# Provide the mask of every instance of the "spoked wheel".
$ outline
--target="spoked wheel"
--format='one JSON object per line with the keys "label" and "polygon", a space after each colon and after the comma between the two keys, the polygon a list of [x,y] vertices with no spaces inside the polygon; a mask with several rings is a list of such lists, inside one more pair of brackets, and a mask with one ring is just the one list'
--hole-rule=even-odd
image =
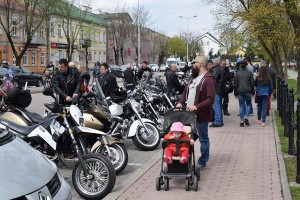
{"label": "spoked wheel", "polygon": [[112,163],[117,174],[121,173],[126,167],[128,162],[128,153],[127,151],[122,144],[112,144],[108,146],[108,147],[110,151],[110,155],[108,152],[105,146],[100,146],[93,151],[93,153],[99,153],[105,156],[110,159],[111,163]]}
{"label": "spoked wheel", "polygon": [[72,172],[72,179],[73,185],[77,193],[85,199],[92,200],[96,200],[104,198],[107,194],[111,192],[115,184],[116,178],[116,174],[114,168],[109,159],[104,156],[96,154],[87,154],[82,156],[84,164],[88,171],[87,175],[84,174],[82,166],[80,162],[77,162]]}
{"label": "spoked wheel", "polygon": [[164,190],[167,191],[169,190],[169,178],[168,177],[164,177]]}
{"label": "spoked wheel", "polygon": [[188,191],[190,190],[189,179],[190,178],[186,178],[185,181],[185,190]]}
{"label": "spoked wheel", "polygon": [[149,123],[144,123],[147,128],[147,130],[142,126],[140,125],[135,135],[132,139],[134,144],[140,149],[144,151],[148,151],[156,149],[157,147],[160,143],[160,135],[157,129],[153,124]]}

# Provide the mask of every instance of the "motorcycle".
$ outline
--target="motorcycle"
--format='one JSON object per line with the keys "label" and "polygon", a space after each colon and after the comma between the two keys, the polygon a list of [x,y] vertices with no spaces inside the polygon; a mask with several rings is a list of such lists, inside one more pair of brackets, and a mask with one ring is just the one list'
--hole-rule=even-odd
{"label": "motorcycle", "polygon": [[29,143],[31,146],[55,161],[62,160],[66,158],[72,158],[77,157],[78,160],[73,169],[72,174],[72,182],[77,193],[84,198],[91,200],[104,198],[107,194],[111,192],[115,184],[116,178],[116,173],[109,159],[99,154],[87,154],[88,151],[85,146],[83,138],[85,134],[101,134],[101,131],[96,130],[82,126],[83,124],[83,116],[81,111],[76,105],[72,105],[69,107],[63,107],[55,103],[45,105],[51,110],[59,109],[59,114],[53,114],[38,124],[30,126],[23,126],[2,118],[0,120],[0,127],[7,129],[19,136]]}
{"label": "motorcycle", "polygon": [[126,91],[122,90],[123,92],[121,96],[112,95],[112,99],[111,97],[105,98],[98,80],[96,80],[93,89],[94,92],[97,96],[97,101],[102,103],[107,106],[111,114],[112,118],[112,124],[109,133],[112,136],[122,139],[132,138],[133,143],[140,149],[144,151],[148,151],[156,149],[160,142],[160,134],[155,126],[153,121],[141,117],[139,112],[142,112],[140,103],[139,103],[130,96],[134,96],[134,92],[130,93],[127,95]]}

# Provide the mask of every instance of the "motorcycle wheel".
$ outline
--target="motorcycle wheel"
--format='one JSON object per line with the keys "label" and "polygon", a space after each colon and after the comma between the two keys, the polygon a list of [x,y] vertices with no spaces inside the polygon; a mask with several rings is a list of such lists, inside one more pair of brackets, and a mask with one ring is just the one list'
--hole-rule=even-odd
{"label": "motorcycle wheel", "polygon": [[109,159],[104,156],[97,154],[87,154],[82,156],[83,160],[89,173],[89,175],[85,176],[80,162],[77,162],[72,172],[72,182],[75,189],[78,194],[85,199],[90,200],[96,200],[101,199],[111,192],[115,184],[116,178],[116,174],[112,164]]}
{"label": "motorcycle wheel", "polygon": [[160,135],[157,129],[153,124],[149,123],[145,122],[147,123],[144,123],[147,128],[149,132],[149,135],[143,126],[139,126],[135,135],[132,139],[134,144],[140,149],[144,151],[150,151],[156,149],[159,144],[160,144],[160,139],[161,141]]}
{"label": "motorcycle wheel", "polygon": [[114,144],[109,145],[108,148],[109,148],[111,152],[111,156],[109,156],[107,150],[104,145],[100,146],[93,151],[92,153],[99,153],[107,157],[111,162],[112,163],[117,174],[121,173],[126,167],[128,162],[128,153],[124,146],[121,144],[114,143]]}

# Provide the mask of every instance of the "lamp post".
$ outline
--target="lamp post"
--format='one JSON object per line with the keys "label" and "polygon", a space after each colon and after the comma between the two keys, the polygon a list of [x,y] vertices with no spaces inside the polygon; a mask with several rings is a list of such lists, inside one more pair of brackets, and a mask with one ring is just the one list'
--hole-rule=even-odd
{"label": "lamp post", "polygon": [[187,49],[187,63],[189,60],[188,51],[189,53],[188,44],[189,40],[188,39],[189,23],[189,19],[194,18],[198,17],[196,16],[198,15],[196,15],[189,17],[179,16],[179,18],[183,18],[187,20],[187,30],[186,35]]}
{"label": "lamp post", "polygon": [[140,58],[141,60],[140,50],[141,52],[141,45],[140,30],[140,11],[139,0],[138,1],[138,11],[137,16],[138,20],[137,18],[138,22],[138,61],[137,65],[139,66],[141,62]]}

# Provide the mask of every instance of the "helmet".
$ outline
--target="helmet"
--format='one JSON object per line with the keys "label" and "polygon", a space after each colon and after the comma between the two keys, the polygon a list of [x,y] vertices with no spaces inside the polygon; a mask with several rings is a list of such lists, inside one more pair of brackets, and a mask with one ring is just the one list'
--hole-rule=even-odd
{"label": "helmet", "polygon": [[116,89],[112,92],[110,96],[111,100],[115,103],[119,103],[123,101],[127,98],[127,92],[122,88],[118,88]]}

